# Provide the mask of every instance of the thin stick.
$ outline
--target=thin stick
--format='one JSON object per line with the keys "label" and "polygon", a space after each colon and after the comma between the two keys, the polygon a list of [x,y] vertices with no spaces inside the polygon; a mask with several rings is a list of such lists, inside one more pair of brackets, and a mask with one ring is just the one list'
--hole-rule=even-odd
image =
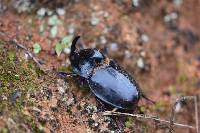
{"label": "thin stick", "polygon": [[[149,119],[165,123],[168,123],[169,125],[170,121],[165,120],[158,118],[157,118],[154,116],[145,115],[141,114],[134,114],[124,113],[118,112],[106,111],[102,113],[104,114],[102,115],[107,116],[120,116],[121,115],[134,117],[139,118]],[[176,126],[185,127],[187,128],[194,129],[194,127],[189,125],[182,124],[176,123],[172,123]]]}
{"label": "thin stick", "polygon": [[169,127],[169,132],[172,133],[173,131],[173,127],[175,119],[175,111],[176,107],[180,102],[181,100],[182,102],[182,98],[181,98],[177,100],[176,101],[173,105],[171,112],[170,120]]}
{"label": "thin stick", "polygon": [[21,44],[15,39],[14,39],[10,42],[12,42],[19,47],[24,50],[25,50],[25,51],[28,55],[29,57],[33,59],[33,61],[37,64],[40,69],[42,68],[42,67],[39,61],[33,56],[31,52],[29,52],[29,51],[26,47]]}
{"label": "thin stick", "polygon": [[186,97],[182,97],[178,99],[177,99],[172,108],[171,113],[170,119],[169,132],[172,133],[173,131],[173,127],[175,119],[175,111],[176,107],[178,104],[179,103],[184,101],[188,99],[189,100],[193,100],[194,101],[195,115],[195,125],[196,133],[199,133],[198,122],[199,124],[198,119],[198,110],[197,97],[195,96],[184,96]]}
{"label": "thin stick", "polygon": [[[49,70],[48,69],[44,69],[44,67],[42,67],[42,66],[38,59],[35,57],[33,55],[23,44],[19,43],[16,39],[12,39],[12,38],[8,36],[9,35],[1,31],[0,32],[0,37],[4,37],[2,38],[7,42],[11,42],[9,43],[13,44],[22,49],[26,52],[26,55],[27,53],[29,57],[34,61],[41,71],[42,71],[50,76],[48,73]],[[52,72],[51,70],[50,72]]]}
{"label": "thin stick", "polygon": [[195,114],[196,128],[196,132],[199,133],[199,122],[198,117],[199,119],[198,114],[198,110],[197,97],[195,95],[194,99],[195,107]]}
{"label": "thin stick", "polygon": [[1,31],[0,31],[0,35],[3,36],[4,40],[5,38],[7,42],[10,42],[15,45],[24,50],[33,61],[37,64],[40,69],[44,71],[42,68],[42,65],[40,63],[32,54],[26,47],[19,43],[16,39],[12,39],[12,38],[8,36],[9,35],[5,33]]}

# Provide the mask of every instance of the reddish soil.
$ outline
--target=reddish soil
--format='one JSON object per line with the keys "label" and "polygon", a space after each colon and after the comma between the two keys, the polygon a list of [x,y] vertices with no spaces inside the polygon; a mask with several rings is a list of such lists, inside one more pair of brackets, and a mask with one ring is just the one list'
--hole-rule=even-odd
{"label": "reddish soil", "polygon": [[[152,0],[143,4],[139,7],[135,8],[131,6],[131,2],[127,0],[123,1],[117,0],[87,0],[68,4],[66,2],[63,7],[66,12],[64,16],[58,16],[62,23],[58,27],[58,35],[53,39],[49,37],[49,32],[50,26],[46,28],[42,35],[39,32],[39,28],[42,23],[47,23],[49,15],[42,19],[38,19],[36,12],[40,7],[49,7],[55,3],[51,2],[47,5],[43,3],[30,13],[17,13],[10,4],[5,11],[0,16],[0,32],[6,33],[11,38],[15,38],[32,52],[33,43],[37,42],[41,45],[42,51],[38,54],[33,54],[36,58],[44,62],[45,68],[52,70],[54,67],[57,71],[62,66],[69,67],[68,55],[62,52],[60,56],[55,55],[55,46],[64,36],[69,35],[68,27],[73,24],[75,28],[74,35],[81,35],[86,47],[108,48],[108,56],[114,59],[134,77],[148,97],[153,100],[159,103],[158,109],[144,100],[138,104],[146,108],[145,113],[159,116],[162,118],[169,119],[171,107],[175,100],[181,96],[186,96],[193,95],[199,97],[200,91],[200,18],[200,2],[197,0],[184,0],[181,5],[177,6],[172,1],[158,1]],[[76,108],[77,104],[74,103],[74,107],[71,108],[72,113],[67,112],[62,102],[61,108],[57,108],[58,111],[52,111],[52,107],[56,107],[56,105],[60,99],[57,86],[56,85],[49,88],[53,93],[51,100],[46,100],[42,98],[37,105],[42,107],[42,112],[41,117],[47,113],[51,120],[44,127],[45,132],[81,132],[98,132],[89,126],[87,121],[91,116],[82,113]],[[69,82],[69,93],[67,98],[75,96],[77,101],[81,101],[90,104],[96,104],[96,99],[88,94],[83,94],[73,80]],[[177,122],[194,126],[194,114],[191,100],[186,106],[177,113]],[[164,132],[168,129],[162,129],[151,124],[154,122],[147,122],[137,123],[134,129],[135,132]],[[91,13],[96,13],[99,20],[98,25],[91,25]],[[173,12],[177,13],[177,17],[166,22],[163,18]],[[139,58],[143,58],[145,65],[143,69],[137,67],[137,62]],[[174,128],[175,132],[196,132],[185,128]],[[101,44],[100,36],[104,36],[108,42]],[[117,50],[110,48],[112,42],[117,43]],[[103,123],[100,127],[102,130],[107,129],[107,125]],[[125,128],[124,132],[132,132],[133,129]],[[97,113],[96,119],[101,119],[101,115]],[[148,126],[145,130],[141,124]],[[108,16],[103,16],[102,13],[108,13]],[[6,38],[0,36],[1,40]],[[27,36],[31,36],[29,40]],[[146,41],[144,37],[148,37]]]}

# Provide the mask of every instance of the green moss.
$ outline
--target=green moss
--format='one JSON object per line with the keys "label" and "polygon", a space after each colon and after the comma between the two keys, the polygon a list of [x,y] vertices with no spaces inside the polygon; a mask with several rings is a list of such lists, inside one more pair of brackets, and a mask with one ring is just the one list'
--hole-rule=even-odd
{"label": "green moss", "polygon": [[186,76],[183,72],[182,74],[180,74],[177,78],[176,83],[180,84],[183,83],[188,80],[187,74]]}
{"label": "green moss", "polygon": [[16,57],[14,51],[9,51],[8,53],[8,57],[10,61],[14,61],[14,60]]}
{"label": "green moss", "polygon": [[2,47],[6,44],[5,41],[0,40],[0,46]]}
{"label": "green moss", "polygon": [[0,128],[0,133],[9,133],[9,130],[6,128],[2,128],[1,130]]}
{"label": "green moss", "polygon": [[71,67],[61,66],[58,68],[58,71],[63,72],[71,72],[72,70],[72,68]]}
{"label": "green moss", "polygon": [[133,128],[135,124],[134,118],[132,117],[128,117],[125,123],[126,128]]}
{"label": "green moss", "polygon": [[[33,101],[29,98],[28,97],[28,93],[36,91],[40,88],[40,83],[38,79],[38,75],[42,75],[42,73],[38,72],[38,68],[28,62],[23,61],[19,61],[16,55],[16,51],[13,49],[9,49],[9,50],[2,45],[2,47],[0,50],[0,116],[5,120],[12,119],[16,124],[10,126],[15,126],[16,131],[22,132],[26,132],[26,129],[21,127],[21,125],[27,125],[27,127],[29,127],[31,131],[36,132],[43,132],[41,126],[33,117],[28,115],[24,113],[27,109],[26,108],[34,105]],[[6,126],[2,127],[0,125],[0,132],[4,133],[8,132],[12,132],[13,129],[9,127],[8,123],[6,123]],[[2,44],[1,40],[0,43]]]}
{"label": "green moss", "polygon": [[153,110],[155,111],[159,111],[162,107],[162,103],[160,102],[156,102],[152,107]]}
{"label": "green moss", "polygon": [[169,89],[170,94],[176,94],[177,93],[176,86],[174,85],[170,85],[168,89]]}
{"label": "green moss", "polygon": [[141,106],[140,109],[141,112],[145,113],[146,109],[144,106]]}

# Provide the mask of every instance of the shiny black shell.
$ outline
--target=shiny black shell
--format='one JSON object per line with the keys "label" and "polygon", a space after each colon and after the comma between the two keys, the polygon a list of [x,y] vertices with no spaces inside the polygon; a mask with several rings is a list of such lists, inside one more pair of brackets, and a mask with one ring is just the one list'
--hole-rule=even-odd
{"label": "shiny black shell", "polygon": [[[91,90],[96,97],[102,101],[114,107],[121,109],[134,109],[134,108],[137,104],[140,98],[140,91],[139,87],[132,77],[117,64],[117,63],[110,59],[107,59],[101,52],[96,49],[85,49],[77,51],[76,46],[77,40],[81,37],[77,37],[73,40],[71,48],[70,59],[74,74],[75,73],[86,80]],[[108,61],[106,65],[105,60],[109,60]]]}
{"label": "shiny black shell", "polygon": [[92,92],[96,95],[96,97],[105,102],[115,107],[122,109],[132,109],[137,103],[139,99],[139,94],[138,87],[131,81],[130,77],[127,77],[125,73],[123,73],[116,69],[110,66],[108,66],[104,68],[101,68],[95,71],[92,76],[88,79],[88,83],[90,87]]}

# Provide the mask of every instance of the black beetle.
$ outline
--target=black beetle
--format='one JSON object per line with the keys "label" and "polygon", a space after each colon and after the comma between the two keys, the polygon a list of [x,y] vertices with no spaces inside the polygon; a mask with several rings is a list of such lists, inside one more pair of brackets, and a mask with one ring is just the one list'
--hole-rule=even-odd
{"label": "black beetle", "polygon": [[95,48],[86,49],[78,50],[76,46],[80,36],[76,36],[72,42],[71,48],[71,52],[69,57],[73,71],[74,72],[69,75],[78,76],[85,79],[94,95],[101,101],[105,102],[107,104],[119,109],[130,110],[134,109],[136,106],[141,96],[148,100],[150,100],[144,96],[135,80],[113,60],[108,58],[97,49]]}

